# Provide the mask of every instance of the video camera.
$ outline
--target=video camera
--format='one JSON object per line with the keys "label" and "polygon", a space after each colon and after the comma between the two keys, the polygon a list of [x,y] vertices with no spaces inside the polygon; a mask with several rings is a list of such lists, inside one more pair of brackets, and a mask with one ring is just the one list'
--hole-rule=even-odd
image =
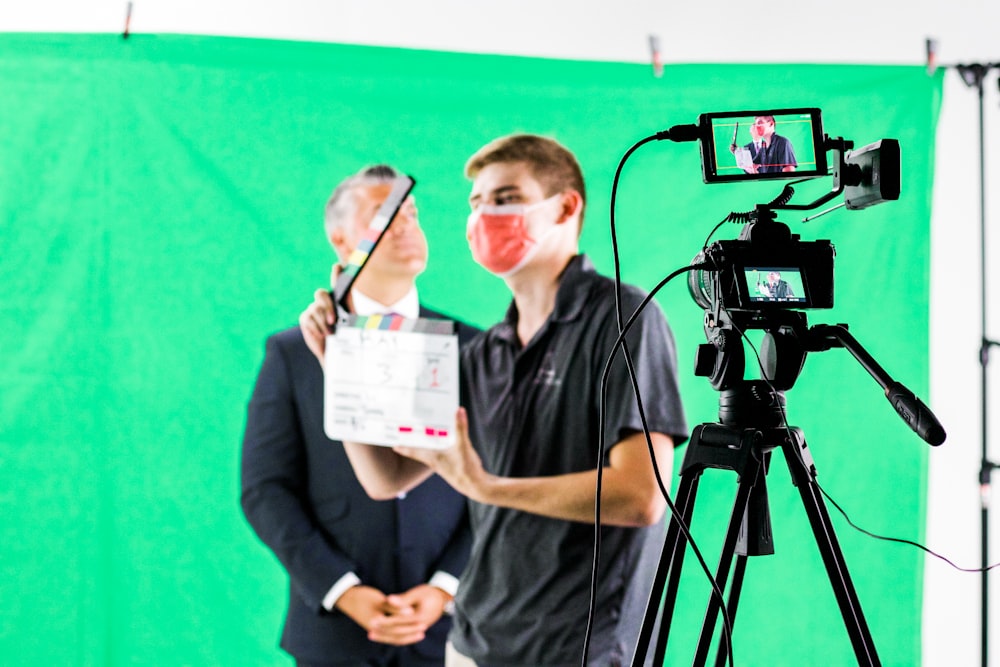
{"label": "video camera", "polygon": [[[710,183],[818,177],[833,174],[833,190],[819,199],[806,205],[790,205],[791,189],[774,201],[757,206],[753,212],[729,216],[747,221],[738,240],[714,242],[696,256],[693,263],[705,266],[689,273],[689,291],[700,307],[713,310],[764,312],[786,309],[833,308],[834,299],[833,260],[836,252],[830,240],[803,241],[775,218],[777,209],[811,210],[843,193],[846,208],[856,210],[900,197],[900,156],[898,140],[883,139],[852,152],[853,142],[823,134],[821,112],[817,107],[737,111],[701,114],[697,126],[684,126],[700,144],[704,182]],[[827,152],[833,153],[828,163]]]}

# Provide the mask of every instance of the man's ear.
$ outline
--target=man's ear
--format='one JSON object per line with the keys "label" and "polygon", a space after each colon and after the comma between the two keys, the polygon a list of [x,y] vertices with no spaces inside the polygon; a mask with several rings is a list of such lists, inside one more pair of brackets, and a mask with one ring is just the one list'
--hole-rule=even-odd
{"label": "man's ear", "polygon": [[562,224],[571,220],[578,220],[583,206],[583,198],[581,194],[575,190],[571,189],[567,189],[562,194],[562,210],[556,224]]}
{"label": "man's ear", "polygon": [[340,258],[345,258],[349,255],[351,250],[348,246],[347,236],[342,228],[336,226],[330,233],[328,240],[333,247]]}

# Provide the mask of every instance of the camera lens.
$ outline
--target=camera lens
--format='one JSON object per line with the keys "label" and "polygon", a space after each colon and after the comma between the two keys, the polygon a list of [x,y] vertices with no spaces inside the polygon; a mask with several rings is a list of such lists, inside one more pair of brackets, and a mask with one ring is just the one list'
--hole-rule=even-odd
{"label": "camera lens", "polygon": [[[715,294],[715,289],[713,283],[713,272],[702,269],[689,271],[688,276],[688,285],[690,294],[696,303],[701,307],[707,309],[712,308]],[[692,265],[704,263],[705,253],[701,251],[692,261]]]}

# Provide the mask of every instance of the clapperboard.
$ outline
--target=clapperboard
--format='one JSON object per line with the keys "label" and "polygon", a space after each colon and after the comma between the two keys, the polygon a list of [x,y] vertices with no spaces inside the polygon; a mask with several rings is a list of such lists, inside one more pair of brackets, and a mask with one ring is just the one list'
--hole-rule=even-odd
{"label": "clapperboard", "polygon": [[[454,444],[454,420],[458,405],[458,341],[453,320],[413,319],[395,315],[359,316],[348,314],[339,316],[334,333],[326,338],[324,394],[324,431],[332,439],[388,446],[401,445],[444,449]],[[338,277],[332,294],[335,302],[344,312],[351,287],[414,185],[413,178],[402,176],[396,179],[389,195],[376,213],[363,238]]]}
{"label": "clapperboard", "polygon": [[452,321],[377,315],[368,317],[350,316],[341,319],[334,334],[327,338],[325,366],[325,402],[324,427],[329,438],[389,446],[400,445],[441,448],[454,444],[454,422],[458,401],[458,340]]}

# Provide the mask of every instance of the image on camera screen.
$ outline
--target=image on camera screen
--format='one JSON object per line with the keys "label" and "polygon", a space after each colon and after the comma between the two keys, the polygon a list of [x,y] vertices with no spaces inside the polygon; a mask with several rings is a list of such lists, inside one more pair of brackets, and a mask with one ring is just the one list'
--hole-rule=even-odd
{"label": "image on camera screen", "polygon": [[702,156],[705,182],[785,178],[822,175],[826,173],[827,167],[823,145],[821,116],[819,109],[801,108],[703,114],[700,120],[707,141],[703,148],[708,154]]}
{"label": "image on camera screen", "polygon": [[786,302],[790,305],[808,303],[800,270],[795,267],[744,267],[743,272],[748,295],[751,302]]}

